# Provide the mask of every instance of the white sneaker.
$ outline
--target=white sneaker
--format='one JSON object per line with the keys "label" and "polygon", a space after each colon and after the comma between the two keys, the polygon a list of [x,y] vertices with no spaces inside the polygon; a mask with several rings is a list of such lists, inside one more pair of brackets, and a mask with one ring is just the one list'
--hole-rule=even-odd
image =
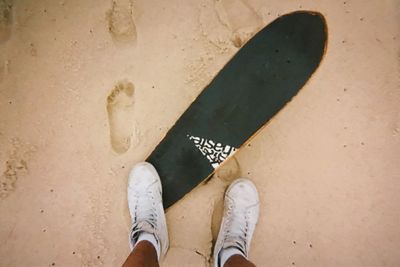
{"label": "white sneaker", "polygon": [[140,233],[144,232],[153,234],[159,246],[156,250],[159,259],[165,256],[169,246],[169,242],[165,216],[162,200],[162,188],[159,176],[155,168],[149,163],[143,162],[135,165],[129,174],[128,191],[128,204],[130,213],[132,220],[132,228],[129,235],[129,239],[131,248],[132,250],[138,239]]}
{"label": "white sneaker", "polygon": [[224,213],[219,233],[214,249],[214,267],[220,267],[220,252],[227,248],[235,248],[242,252],[244,257],[248,258],[248,254],[253,233],[258,220],[259,210],[259,199],[256,187],[250,180],[242,178],[234,181],[228,188],[225,194],[224,207]]}

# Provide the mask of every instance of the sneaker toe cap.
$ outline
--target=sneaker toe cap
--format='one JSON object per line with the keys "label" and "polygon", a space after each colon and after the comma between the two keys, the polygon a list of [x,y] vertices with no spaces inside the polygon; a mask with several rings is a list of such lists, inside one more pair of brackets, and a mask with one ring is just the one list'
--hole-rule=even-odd
{"label": "sneaker toe cap", "polygon": [[157,172],[153,166],[149,163],[145,162],[141,162],[141,163],[136,164],[132,169],[129,175],[129,185],[140,185],[138,184],[144,185],[148,185],[152,184],[157,181],[159,181],[159,177]]}
{"label": "sneaker toe cap", "polygon": [[247,179],[242,178],[233,182],[232,186],[228,189],[227,194],[231,199],[240,200],[247,203],[247,205],[254,205],[258,203],[259,199],[257,190],[255,186],[251,181]]}

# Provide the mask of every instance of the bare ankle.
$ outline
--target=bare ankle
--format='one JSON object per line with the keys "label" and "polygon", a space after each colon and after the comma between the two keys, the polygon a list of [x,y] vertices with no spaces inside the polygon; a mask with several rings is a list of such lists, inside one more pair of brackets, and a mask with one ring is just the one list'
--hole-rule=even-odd
{"label": "bare ankle", "polygon": [[223,267],[255,267],[255,265],[243,256],[239,254],[234,254],[236,255],[231,256],[225,263]]}

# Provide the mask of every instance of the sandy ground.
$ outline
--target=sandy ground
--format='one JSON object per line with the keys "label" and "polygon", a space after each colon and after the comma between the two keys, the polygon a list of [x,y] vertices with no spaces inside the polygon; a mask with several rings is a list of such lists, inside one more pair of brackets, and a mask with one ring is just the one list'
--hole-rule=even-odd
{"label": "sandy ground", "polygon": [[394,0],[357,1],[265,0],[134,1],[124,0],[105,1],[85,0],[0,0],[0,266],[119,266],[129,253],[127,236],[130,224],[126,201],[127,174],[134,163],[144,160],[180,115],[248,38],[281,14],[300,9],[319,11],[326,16],[329,30],[328,50],[323,62],[312,79],[295,99],[208,183],[197,188],[167,212],[171,247],[162,266],[208,266],[221,212],[222,193],[229,180],[240,175],[248,177],[254,181],[261,195],[261,215],[249,257],[259,266],[400,266],[400,154],[400,77],[399,73],[400,3]]}

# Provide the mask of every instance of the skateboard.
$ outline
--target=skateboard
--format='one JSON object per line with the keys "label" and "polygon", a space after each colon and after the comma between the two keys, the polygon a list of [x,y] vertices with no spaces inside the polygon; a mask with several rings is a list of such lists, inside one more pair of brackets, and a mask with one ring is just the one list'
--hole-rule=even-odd
{"label": "skateboard", "polygon": [[146,160],[155,166],[162,180],[164,208],[168,208],[213,174],[217,168],[236,152],[297,94],[317,69],[325,53],[327,40],[327,29],[325,19],[320,13],[304,11],[298,11],[281,16],[260,31],[242,47],[205,88],[181,116]]}

